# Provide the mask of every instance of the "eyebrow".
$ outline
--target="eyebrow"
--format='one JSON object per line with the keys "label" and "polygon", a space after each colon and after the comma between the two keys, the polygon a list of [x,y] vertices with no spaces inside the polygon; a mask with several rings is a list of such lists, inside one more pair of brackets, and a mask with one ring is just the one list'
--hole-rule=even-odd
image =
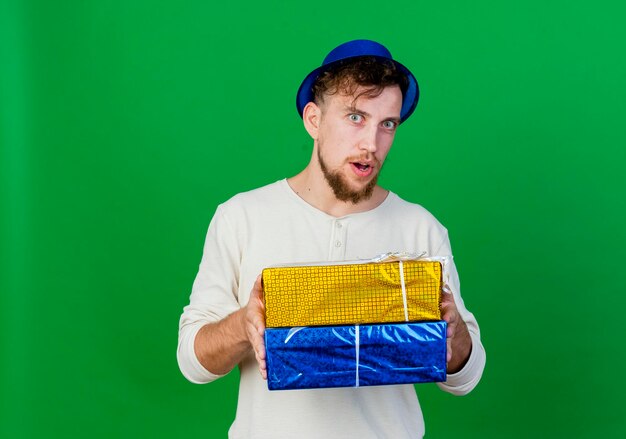
{"label": "eyebrow", "polygon": [[[366,117],[371,117],[371,114],[354,106],[350,106],[346,105],[343,110],[349,113],[356,113],[361,114]],[[398,124],[399,125],[401,121],[401,117],[389,117],[384,119],[384,121],[392,121]]]}

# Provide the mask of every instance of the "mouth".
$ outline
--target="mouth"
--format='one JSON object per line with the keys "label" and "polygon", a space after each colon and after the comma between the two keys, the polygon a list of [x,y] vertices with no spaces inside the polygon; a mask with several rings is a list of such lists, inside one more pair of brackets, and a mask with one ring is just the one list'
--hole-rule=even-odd
{"label": "mouth", "polygon": [[369,176],[373,171],[373,167],[370,163],[362,162],[350,162],[351,166],[354,171],[358,176],[365,177]]}

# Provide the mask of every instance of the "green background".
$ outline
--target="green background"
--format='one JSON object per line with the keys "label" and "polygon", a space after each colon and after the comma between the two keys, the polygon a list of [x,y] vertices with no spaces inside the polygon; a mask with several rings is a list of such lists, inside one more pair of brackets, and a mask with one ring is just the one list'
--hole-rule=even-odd
{"label": "green background", "polygon": [[449,229],[467,305],[479,319],[488,362],[482,381],[470,395],[461,398],[442,393],[433,385],[418,385],[429,438],[626,437],[624,318],[626,283],[623,266],[624,251],[626,116],[625,6],[622,1],[429,2],[406,0],[391,2],[232,2],[78,1],[56,2],[3,0],[0,4],[0,342],[0,437],[225,437],[235,412],[237,373],[203,387],[186,382],[178,370],[175,356],[179,315],[186,304],[200,258],[206,228],[217,205],[235,194],[297,173],[308,161],[311,143],[295,110],[294,95],[301,80],[337,44],[356,37],[381,40],[418,78],[423,93],[417,111],[400,129],[382,176],[383,185],[432,211]]}

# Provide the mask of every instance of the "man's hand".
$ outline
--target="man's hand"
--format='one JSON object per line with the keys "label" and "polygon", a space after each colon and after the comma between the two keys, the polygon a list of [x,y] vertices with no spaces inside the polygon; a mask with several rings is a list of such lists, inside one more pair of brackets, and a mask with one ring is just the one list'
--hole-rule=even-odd
{"label": "man's hand", "polygon": [[472,347],[472,342],[466,325],[459,313],[455,303],[453,294],[446,284],[443,288],[444,293],[442,299],[441,310],[442,308],[442,319],[447,322],[447,368],[448,374],[452,374],[461,370],[469,358]]}
{"label": "man's hand", "polygon": [[265,323],[265,310],[263,298],[262,278],[260,274],[257,278],[251,291],[248,303],[245,308],[244,322],[247,336],[250,343],[253,349],[259,366],[259,370],[263,378],[267,380],[266,359],[266,354],[264,341]]}

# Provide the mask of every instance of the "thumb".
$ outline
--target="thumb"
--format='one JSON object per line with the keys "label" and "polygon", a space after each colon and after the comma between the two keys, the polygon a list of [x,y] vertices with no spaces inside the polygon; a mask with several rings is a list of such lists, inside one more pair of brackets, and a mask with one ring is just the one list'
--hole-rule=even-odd
{"label": "thumb", "polygon": [[262,275],[258,275],[256,279],[251,290],[250,296],[251,300],[253,297],[262,299],[263,295],[262,279]]}

